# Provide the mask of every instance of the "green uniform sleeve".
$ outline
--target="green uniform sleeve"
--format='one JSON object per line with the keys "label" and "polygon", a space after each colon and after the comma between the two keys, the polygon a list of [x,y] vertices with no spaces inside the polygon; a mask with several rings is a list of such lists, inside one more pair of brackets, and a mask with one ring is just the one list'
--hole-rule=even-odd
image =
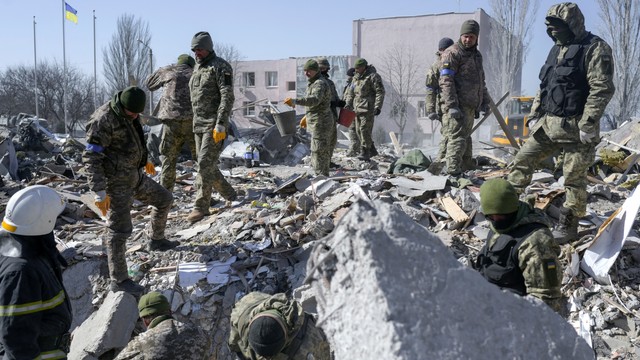
{"label": "green uniform sleeve", "polygon": [[104,168],[104,161],[108,161],[103,151],[110,145],[112,138],[110,128],[106,123],[103,118],[92,119],[87,125],[86,130],[86,136],[87,146],[84,151],[82,159],[84,163],[90,189],[95,192],[106,189],[106,178]]}
{"label": "green uniform sleeve", "polygon": [[450,108],[459,108],[459,104],[457,96],[457,91],[455,81],[455,75],[459,69],[459,63],[451,51],[446,51],[441,55],[439,84],[440,88],[440,95],[443,106],[442,110],[446,113]]}
{"label": "green uniform sleeve", "polygon": [[385,89],[380,75],[376,73],[373,77],[373,84],[375,92],[375,104],[374,108],[377,109],[382,109],[383,104],[385,95]]}
{"label": "green uniform sleeve", "polygon": [[325,82],[319,79],[309,85],[309,92],[306,97],[296,98],[295,101],[296,105],[300,105],[304,106],[311,107],[318,105],[322,100],[325,92],[329,91],[329,90]]}
{"label": "green uniform sleeve", "polygon": [[599,121],[614,93],[615,87],[613,83],[614,67],[612,51],[608,44],[603,41],[598,41],[589,48],[585,57],[585,66],[587,74],[587,80],[590,88],[582,117],[579,121],[578,126],[581,130],[590,133],[595,132],[599,127]]}
{"label": "green uniform sleeve", "polygon": [[561,293],[560,289],[562,278],[562,268],[557,256],[560,251],[559,247],[554,241],[549,229],[543,228],[531,233],[522,243],[518,249],[518,255],[519,265],[524,277],[527,293],[540,299],[546,302],[552,301],[561,297]]}
{"label": "green uniform sleeve", "polygon": [[426,78],[425,84],[426,88],[426,99],[425,97],[426,113],[428,114],[436,112],[436,105],[439,89],[439,60],[437,60],[430,68],[427,73]]}
{"label": "green uniform sleeve", "polygon": [[528,117],[530,118],[534,117],[539,118],[544,115],[544,111],[541,106],[540,95],[540,90],[538,90],[534,98],[529,116]]}
{"label": "green uniform sleeve", "polygon": [[235,100],[233,85],[233,72],[230,66],[219,67],[217,71],[217,80],[220,93],[220,104],[217,113],[217,123],[226,127],[229,119],[232,107]]}
{"label": "green uniform sleeve", "polygon": [[343,94],[346,105],[347,108],[353,109],[354,93],[353,89],[354,85],[352,81],[345,89],[344,94]]}

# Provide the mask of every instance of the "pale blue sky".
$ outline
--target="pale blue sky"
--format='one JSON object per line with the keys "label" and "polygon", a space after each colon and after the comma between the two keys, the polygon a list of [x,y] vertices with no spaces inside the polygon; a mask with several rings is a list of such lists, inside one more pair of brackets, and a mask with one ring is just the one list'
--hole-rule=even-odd
{"label": "pale blue sky", "polygon": [[[421,15],[448,12],[472,12],[481,7],[491,15],[489,0],[461,0],[457,1],[413,0],[319,0],[313,8],[312,2],[281,0],[266,1],[256,0],[215,1],[119,0],[66,0],[78,13],[78,24],[65,21],[67,63],[78,67],[93,76],[93,9],[96,13],[97,73],[100,80],[102,71],[102,49],[106,47],[114,34],[118,17],[127,12],[148,22],[152,36],[151,46],[154,53],[154,67],[173,63],[178,55],[189,51],[191,37],[198,31],[209,31],[214,40],[235,45],[246,60],[278,59],[316,55],[340,55],[351,54],[352,21],[359,18],[367,19],[397,16]],[[46,59],[62,61],[62,26],[63,2],[59,0],[0,0],[4,16],[0,23],[1,45],[0,71],[17,64],[33,65],[33,16],[36,17],[37,56],[39,61]],[[534,93],[538,85],[537,74],[552,44],[545,32],[544,15],[550,6],[560,1],[540,0],[539,9],[532,33],[531,49],[523,72],[523,93]],[[578,4],[585,15],[586,29],[598,34],[601,22],[598,7],[595,0],[577,0]]]}

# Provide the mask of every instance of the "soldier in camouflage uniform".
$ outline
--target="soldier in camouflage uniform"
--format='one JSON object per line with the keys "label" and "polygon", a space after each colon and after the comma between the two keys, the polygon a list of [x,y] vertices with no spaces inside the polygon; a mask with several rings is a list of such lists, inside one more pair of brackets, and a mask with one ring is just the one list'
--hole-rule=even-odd
{"label": "soldier in camouflage uniform", "polygon": [[230,320],[231,326],[230,335],[228,343],[230,349],[238,354],[242,360],[261,360],[267,358],[277,360],[305,360],[309,359],[322,360],[328,360],[332,358],[329,344],[322,330],[315,326],[314,317],[304,312],[301,305],[297,301],[288,299],[284,293],[270,295],[258,292],[251,292],[238,301],[232,311]]}
{"label": "soldier in camouflage uniform", "polygon": [[[452,39],[445,37],[440,40],[438,46],[438,51],[435,53],[436,59],[429,69],[426,76],[426,102],[425,100],[427,117],[433,121],[441,121],[443,115],[442,104],[440,97],[440,88],[439,83],[440,73],[441,53],[449,47],[454,44]],[[444,160],[446,153],[446,146],[447,142],[443,132],[443,128],[441,123],[441,137],[439,145],[439,150],[437,158],[438,162]]]}
{"label": "soldier in camouflage uniform", "polygon": [[480,199],[483,213],[489,221],[491,229],[485,244],[479,253],[474,266],[488,281],[502,288],[523,296],[530,295],[540,299],[558,312],[562,311],[561,289],[562,275],[561,265],[557,256],[560,252],[559,246],[555,243],[546,217],[540,210],[532,208],[529,204],[519,201],[516,191],[510,183],[503,179],[492,179],[485,182],[480,188]]}
{"label": "soldier in camouflage uniform", "polygon": [[465,170],[473,167],[471,134],[473,126],[474,118],[479,117],[479,113],[488,111],[490,99],[486,88],[482,57],[477,48],[477,41],[480,29],[479,24],[474,20],[466,20],[461,27],[461,35],[459,41],[445,50],[441,57],[439,86],[443,112],[442,135],[447,138],[446,153],[446,172],[453,176],[458,176]]}
{"label": "soldier in camouflage uniform", "polygon": [[[329,72],[330,68],[330,65],[327,58],[322,57],[317,59],[318,64],[321,75],[330,87],[331,95],[331,112],[334,117],[334,120],[337,125],[338,121],[338,107],[344,107],[346,103],[338,96],[337,90],[334,82],[330,78]],[[331,151],[330,158],[331,159],[337,143],[337,126],[335,125],[331,136],[330,147]]]}
{"label": "soldier in camouflage uniform", "polygon": [[308,129],[312,133],[311,146],[311,164],[316,174],[328,176],[330,168],[331,155],[333,151],[331,144],[333,134],[336,130],[336,123],[330,107],[331,103],[331,93],[330,86],[326,80],[320,74],[318,62],[313,59],[309,59],[304,66],[304,72],[309,81],[304,97],[294,99],[290,98],[286,98],[284,103],[290,106],[300,105],[305,106]]}
{"label": "soldier in camouflage uniform", "polygon": [[116,360],[143,360],[147,359],[160,360],[172,360],[176,359],[193,360],[202,360],[207,359],[210,346],[210,340],[202,330],[194,325],[182,323],[171,316],[170,305],[166,297],[158,292],[153,292],[143,295],[138,303],[139,314],[148,330],[135,338],[117,355]]}
{"label": "soldier in camouflage uniform", "polygon": [[587,198],[587,169],[593,163],[595,156],[595,147],[599,142],[599,121],[615,91],[613,81],[614,67],[611,47],[603,40],[584,29],[584,17],[577,5],[573,3],[561,3],[551,7],[546,15],[547,32],[555,43],[540,73],[541,85],[533,104],[529,119],[531,135],[516,156],[508,179],[521,193],[531,180],[534,170],[542,160],[559,150],[563,152],[563,172],[565,180],[566,199],[560,211],[560,217],[558,225],[554,231],[554,236],[560,244],[574,240],[577,236],[578,218],[585,215]]}
{"label": "soldier in camouflage uniform", "polygon": [[188,144],[192,157],[196,158],[195,143],[193,128],[193,115],[189,90],[189,82],[196,61],[186,53],[179,56],[176,64],[160,68],[147,78],[146,85],[152,92],[164,86],[157,116],[163,124],[162,139],[160,145],[160,152],[162,157],[161,185],[173,192],[176,176],[176,162],[184,144]]}
{"label": "soldier in camouflage uniform", "polygon": [[356,112],[355,125],[360,143],[359,158],[366,160],[378,154],[373,142],[372,135],[374,123],[374,117],[380,114],[384,102],[385,90],[380,76],[372,65],[368,65],[367,61],[361,58],[355,61],[355,74],[345,99],[347,108]]}
{"label": "soldier in camouflage uniform", "polygon": [[[361,146],[359,141],[356,124],[354,120],[349,127],[349,137],[351,144],[347,156],[351,157],[355,157],[359,155]],[[355,75],[355,68],[349,68],[347,72],[347,82],[343,90],[342,97],[343,102],[344,100],[344,106],[346,106],[346,100],[347,92],[350,90],[354,75]]]}
{"label": "soldier in camouflage uniform", "polygon": [[96,194],[96,205],[105,212],[109,208],[107,252],[112,291],[126,291],[135,294],[141,293],[143,288],[129,280],[127,266],[125,258],[126,242],[132,232],[131,208],[134,198],[152,207],[150,228],[148,232],[151,241],[148,245],[149,250],[167,250],[176,246],[178,242],[165,240],[165,229],[168,213],[172,205],[173,197],[169,191],[144,174],[143,170],[148,162],[143,132],[138,115],[143,111],[146,101],[144,91],[136,87],[129,87],[115,94],[112,100],[99,107],[91,116],[86,128],[86,148],[82,155],[88,177],[90,189]]}
{"label": "soldier in camouflage uniform", "polygon": [[192,223],[200,220],[209,213],[212,188],[216,190],[226,201],[234,201],[237,197],[236,192],[223,176],[218,167],[218,161],[223,148],[223,141],[226,136],[231,109],[234,102],[233,77],[231,65],[226,61],[215,54],[211,37],[208,32],[198,32],[193,37],[191,47],[195,54],[197,63],[189,84],[192,106],[194,115],[193,124],[193,130],[195,135],[198,169],[195,185],[197,191],[194,209],[189,215],[187,220]]}

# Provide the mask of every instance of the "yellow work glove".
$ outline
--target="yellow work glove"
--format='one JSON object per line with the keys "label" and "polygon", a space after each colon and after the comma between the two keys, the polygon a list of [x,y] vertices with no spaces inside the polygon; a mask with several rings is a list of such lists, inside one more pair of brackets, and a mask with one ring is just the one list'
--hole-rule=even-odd
{"label": "yellow work glove", "polygon": [[145,172],[150,175],[152,176],[156,175],[156,172],[154,164],[150,162],[147,162],[145,166]]}
{"label": "yellow work glove", "polygon": [[102,214],[102,216],[106,216],[108,211],[110,207],[110,199],[109,195],[107,195],[105,190],[101,190],[101,191],[96,192],[94,199],[95,201],[95,205],[98,207]]}
{"label": "yellow work glove", "polygon": [[294,99],[293,99],[289,97],[287,97],[286,99],[285,97],[284,104],[285,104],[291,107],[294,107]]}
{"label": "yellow work glove", "polygon": [[213,138],[215,143],[218,143],[226,138],[226,130],[224,126],[217,124],[219,125],[216,125],[213,131]]}
{"label": "yellow work glove", "polygon": [[300,125],[301,128],[305,128],[306,130],[307,126],[307,122],[306,115],[301,119],[299,126]]}

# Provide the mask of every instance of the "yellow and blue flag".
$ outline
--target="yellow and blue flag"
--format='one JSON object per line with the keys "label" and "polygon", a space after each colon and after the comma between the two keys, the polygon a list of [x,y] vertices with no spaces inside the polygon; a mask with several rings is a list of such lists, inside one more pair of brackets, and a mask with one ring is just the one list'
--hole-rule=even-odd
{"label": "yellow and blue flag", "polygon": [[71,21],[77,24],[78,20],[77,13],[77,11],[67,3],[65,1],[65,15],[66,19]]}

